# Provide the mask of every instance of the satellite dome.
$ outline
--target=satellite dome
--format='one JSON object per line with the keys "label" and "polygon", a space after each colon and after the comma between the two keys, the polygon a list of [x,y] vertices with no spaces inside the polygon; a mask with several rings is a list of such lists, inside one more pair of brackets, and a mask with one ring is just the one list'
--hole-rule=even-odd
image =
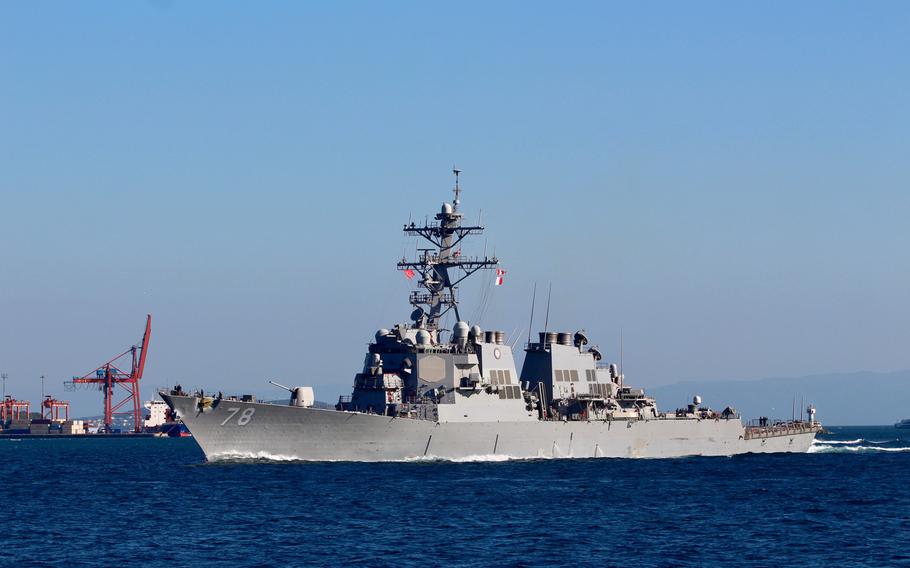
{"label": "satellite dome", "polygon": [[441,213],[444,214],[449,214],[453,213],[453,206],[447,202],[442,205],[441,209]]}
{"label": "satellite dome", "polygon": [[375,337],[377,341],[384,337],[388,336],[390,333],[389,329],[381,328],[376,332]]}
{"label": "satellite dome", "polygon": [[482,328],[478,325],[475,325],[470,328],[469,336],[475,341],[479,342],[483,341],[484,335]]}
{"label": "satellite dome", "polygon": [[453,337],[467,337],[469,329],[468,324],[462,321],[458,321],[454,326],[453,331]]}
{"label": "satellite dome", "polygon": [[429,345],[431,342],[431,334],[426,330],[419,330],[416,335],[416,341],[417,345]]}

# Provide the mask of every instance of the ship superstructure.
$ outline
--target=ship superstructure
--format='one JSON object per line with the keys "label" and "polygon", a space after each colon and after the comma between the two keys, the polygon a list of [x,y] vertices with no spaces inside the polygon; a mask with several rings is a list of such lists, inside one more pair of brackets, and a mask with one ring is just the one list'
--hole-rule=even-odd
{"label": "ship superstructure", "polygon": [[[370,413],[438,421],[461,421],[483,419],[524,421],[535,417],[526,407],[511,349],[504,341],[503,331],[484,331],[478,325],[470,326],[461,319],[458,302],[458,285],[477,271],[495,269],[500,265],[496,257],[472,257],[462,254],[462,245],[467,236],[482,234],[484,227],[477,225],[465,225],[459,208],[460,196],[459,170],[454,170],[456,178],[453,203],[444,203],[433,221],[418,225],[413,222],[403,227],[405,234],[423,239],[430,248],[418,248],[418,257],[411,260],[403,258],[397,268],[416,280],[419,289],[410,293],[409,301],[412,306],[411,323],[378,330],[366,356],[362,371],[356,375],[352,395],[339,400],[338,410]],[[440,329],[440,320],[451,312],[457,322],[451,330]]]}
{"label": "ship superstructure", "polygon": [[[292,394],[291,404],[285,406],[170,392],[161,395],[193,434],[209,458],[227,455],[278,455],[317,460],[336,459],[370,460],[403,459],[427,456],[454,458],[493,454],[515,457],[663,457],[687,455],[728,455],[746,452],[807,451],[820,427],[811,409],[809,420],[745,426],[732,406],[718,412],[701,405],[698,396],[685,408],[663,413],[643,389],[628,387],[617,364],[603,362],[603,351],[590,345],[586,332],[540,332],[536,341],[527,343],[520,372],[504,332],[484,329],[461,319],[458,296],[459,284],[479,271],[499,269],[498,258],[462,254],[467,237],[483,233],[483,226],[465,224],[461,210],[460,171],[455,170],[454,202],[444,203],[432,221],[404,225],[405,234],[423,239],[427,248],[418,248],[416,258],[398,261],[398,269],[419,286],[409,294],[412,321],[377,330],[366,354],[362,370],[355,375],[352,395],[340,398],[334,410],[313,407]],[[443,317],[451,313],[455,322],[450,330],[442,327]]]}

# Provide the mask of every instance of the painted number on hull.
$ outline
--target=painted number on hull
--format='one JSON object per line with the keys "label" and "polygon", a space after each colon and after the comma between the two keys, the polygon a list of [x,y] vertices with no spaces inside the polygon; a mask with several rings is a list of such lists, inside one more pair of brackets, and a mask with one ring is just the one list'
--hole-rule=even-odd
{"label": "painted number on hull", "polygon": [[[250,407],[243,410],[237,420],[237,426],[244,426],[248,424],[255,412],[255,408]],[[234,418],[241,409],[237,407],[227,409],[230,413],[228,417],[220,425],[224,426]]]}

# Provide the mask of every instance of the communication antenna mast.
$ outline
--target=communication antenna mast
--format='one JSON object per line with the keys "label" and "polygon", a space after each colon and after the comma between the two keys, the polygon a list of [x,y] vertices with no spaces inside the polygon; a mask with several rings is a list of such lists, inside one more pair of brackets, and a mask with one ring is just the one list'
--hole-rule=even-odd
{"label": "communication antenna mast", "polygon": [[453,173],[455,176],[454,198],[453,207],[456,212],[460,204],[460,189],[459,178],[461,171],[453,163]]}
{"label": "communication antenna mast", "polygon": [[546,333],[548,330],[548,322],[550,307],[550,303],[552,288],[552,283],[550,281],[548,291],[547,306],[545,320],[545,327],[544,332]]}
{"label": "communication antenna mast", "polygon": [[403,258],[397,265],[398,269],[412,275],[419,274],[418,287],[425,289],[412,291],[409,300],[415,309],[412,315],[415,328],[428,330],[433,332],[438,330],[440,321],[450,310],[454,310],[456,319],[461,322],[458,306],[457,293],[459,284],[477,271],[483,269],[495,269],[500,264],[495,254],[491,257],[466,257],[461,254],[460,244],[467,236],[482,234],[484,227],[480,225],[463,225],[463,215],[459,212],[460,198],[460,170],[453,166],[453,173],[455,177],[454,200],[452,204],[444,203],[434,222],[426,221],[421,227],[412,221],[403,228],[405,235],[421,237],[432,244],[433,248],[418,248],[417,256],[413,261]]}
{"label": "communication antenna mast", "polygon": [[0,379],[2,379],[2,395],[5,399],[6,393],[6,381],[8,378],[8,374],[4,372],[5,373],[0,373]]}
{"label": "communication antenna mast", "polygon": [[624,345],[623,336],[623,329],[621,326],[621,336],[620,359],[620,388],[622,388],[624,381],[623,358]]}
{"label": "communication antenna mast", "polygon": [[532,303],[530,315],[530,319],[528,331],[528,343],[530,344],[531,340],[531,336],[533,327],[533,322],[534,312],[536,300],[536,283],[535,281],[532,296]]}

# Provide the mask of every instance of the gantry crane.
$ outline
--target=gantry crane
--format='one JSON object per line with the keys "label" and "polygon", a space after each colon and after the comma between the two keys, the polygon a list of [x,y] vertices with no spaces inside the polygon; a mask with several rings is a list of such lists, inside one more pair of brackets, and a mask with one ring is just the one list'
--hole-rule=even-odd
{"label": "gantry crane", "polygon": [[7,394],[0,403],[0,424],[4,424],[9,421],[29,420],[29,411],[30,405],[29,401],[23,400],[18,400]]}
{"label": "gantry crane", "polygon": [[[146,359],[151,330],[151,315],[148,315],[145,330],[141,344],[132,346],[128,349],[84,376],[74,378],[67,383],[67,387],[74,388],[79,385],[97,385],[104,395],[104,431],[110,433],[113,428],[113,418],[115,414],[133,414],[133,432],[141,432],[142,424],[141,417],[142,409],[139,386],[139,382],[142,377]],[[130,360],[132,364],[128,373],[117,366],[121,360]],[[115,392],[118,387],[122,389],[127,393],[123,399],[115,402]],[[126,404],[132,402],[132,409],[120,411]]]}
{"label": "gantry crane", "polygon": [[43,419],[54,421],[60,420],[61,409],[64,416],[63,421],[68,421],[69,406],[69,402],[55,399],[50,395],[46,395],[44,400],[41,405],[42,420]]}

